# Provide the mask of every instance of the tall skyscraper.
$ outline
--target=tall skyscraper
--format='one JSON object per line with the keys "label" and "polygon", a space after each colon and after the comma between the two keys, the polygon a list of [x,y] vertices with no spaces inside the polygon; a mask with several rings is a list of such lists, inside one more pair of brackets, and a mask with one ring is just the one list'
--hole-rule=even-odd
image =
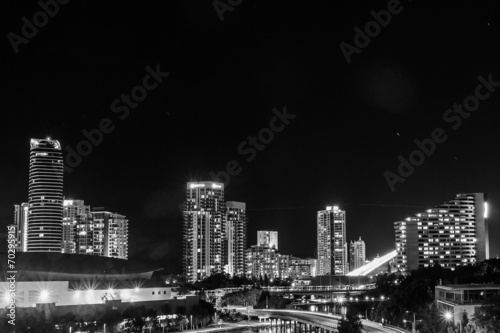
{"label": "tall skyscraper", "polygon": [[247,247],[247,225],[246,206],[244,202],[228,201],[226,203],[226,226],[227,248],[228,261],[225,272],[232,276],[236,275],[241,276],[245,274],[245,251]]}
{"label": "tall skyscraper", "polygon": [[77,241],[79,236],[78,232],[77,227],[81,220],[82,216],[87,216],[90,212],[90,206],[86,206],[83,200],[63,200],[63,225],[62,248],[62,253],[78,253],[77,248]]}
{"label": "tall skyscraper", "polygon": [[360,236],[358,241],[351,241],[350,246],[350,271],[352,271],[366,264],[366,250],[365,243]]}
{"label": "tall skyscraper", "polygon": [[278,232],[276,231],[257,231],[257,245],[266,246],[272,248],[274,247],[277,251],[278,249]]}
{"label": "tall skyscraper", "polygon": [[487,208],[486,195],[482,193],[461,193],[456,195],[456,198],[434,208],[431,208],[400,221],[394,223],[397,255],[396,260],[396,269],[408,271],[422,267],[430,267],[437,263],[446,268],[454,269],[458,266],[469,265],[489,258],[489,243],[487,219]]}
{"label": "tall skyscraper", "polygon": [[346,234],[346,213],[337,206],[327,206],[326,209],[317,212],[317,230],[318,252],[318,275],[344,275],[348,273],[347,251]]}
{"label": "tall skyscraper", "polygon": [[31,139],[30,146],[29,191],[29,201],[27,235],[27,252],[61,252],[62,232],[63,188],[63,160],[60,141],[48,139]]}
{"label": "tall skyscraper", "polygon": [[183,210],[183,270],[186,277],[189,281],[194,281],[203,279],[215,273],[222,273],[225,265],[227,265],[227,240],[225,236],[226,230],[225,217],[226,219],[226,210],[224,196],[224,184],[210,181],[202,182],[188,182],[186,190],[186,199]]}

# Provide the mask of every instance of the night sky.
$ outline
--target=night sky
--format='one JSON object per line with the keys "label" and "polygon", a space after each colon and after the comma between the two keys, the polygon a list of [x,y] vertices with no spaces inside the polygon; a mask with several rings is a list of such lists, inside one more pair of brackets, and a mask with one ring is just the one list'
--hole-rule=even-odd
{"label": "night sky", "polygon": [[[423,209],[453,199],[458,192],[486,192],[490,203],[490,240],[492,257],[500,252],[500,176],[499,139],[500,83],[499,9],[493,0],[480,3],[401,1],[387,25],[371,32],[372,37],[346,59],[339,44],[355,46],[355,26],[364,31],[366,24],[375,19],[370,12],[386,10],[394,1],[236,1],[220,18],[211,1],[120,2],[114,5],[76,0],[60,5],[57,12],[39,27],[37,32],[13,48],[12,33],[22,37],[23,17],[33,23],[33,15],[42,9],[36,2],[6,0],[1,5],[2,48],[0,54],[2,89],[2,162],[0,166],[0,225],[12,223],[13,205],[28,200],[29,139],[50,137],[61,141],[66,156],[68,149],[76,150],[86,131],[97,129],[103,121],[108,132],[72,170],[64,175],[64,193],[67,199],[82,199],[92,207],[105,207],[129,217],[129,257],[156,263],[173,272],[181,272],[182,216],[178,207],[183,200],[187,181],[211,180],[209,173],[225,170],[229,161],[238,161],[241,172],[231,178],[225,192],[226,200],[247,202],[249,220],[249,245],[256,242],[256,230],[278,230],[280,252],[303,257],[316,256],[316,211],[334,203],[347,211],[347,240],[365,239],[368,259],[395,249],[393,223]],[[392,192],[383,174],[388,171],[398,174],[399,154],[406,159],[417,147],[414,141],[430,139],[435,128],[441,128],[446,137],[404,181],[396,183]],[[481,77],[495,82],[479,91],[490,96],[480,101],[477,110],[460,117],[446,111],[475,93]],[[261,132],[267,143],[250,154],[250,140]],[[158,81],[149,78],[147,96],[140,96],[144,77],[156,69]],[[130,95],[132,90],[145,100],[127,106],[121,95]],[[286,126],[271,120],[285,109],[289,116]],[[269,137],[270,122],[282,129]],[[220,6],[230,6],[228,0],[220,0]]]}

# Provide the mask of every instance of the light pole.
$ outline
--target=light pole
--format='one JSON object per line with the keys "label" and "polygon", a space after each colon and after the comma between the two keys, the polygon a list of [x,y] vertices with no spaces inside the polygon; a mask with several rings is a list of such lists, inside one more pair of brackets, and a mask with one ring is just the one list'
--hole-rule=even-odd
{"label": "light pole", "polygon": [[415,323],[416,325],[415,312],[413,311],[406,311],[406,313],[411,313],[409,312],[413,313],[412,331],[412,333],[415,333]]}

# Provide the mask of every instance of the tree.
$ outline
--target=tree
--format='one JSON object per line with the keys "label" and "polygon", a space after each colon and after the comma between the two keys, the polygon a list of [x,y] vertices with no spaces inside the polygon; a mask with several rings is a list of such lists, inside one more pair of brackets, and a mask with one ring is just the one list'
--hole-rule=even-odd
{"label": "tree", "polygon": [[364,332],[362,330],[363,326],[359,316],[355,315],[351,314],[353,313],[348,312],[345,317],[343,316],[339,322],[338,325],[338,332],[341,333],[360,333]]}
{"label": "tree", "polygon": [[104,313],[101,319],[103,323],[107,324],[107,325],[110,329],[111,333],[115,333],[117,324],[122,321],[122,316],[120,312],[111,308],[107,308]]}
{"label": "tree", "polygon": [[468,316],[466,311],[464,310],[462,313],[461,323],[462,327],[466,327],[468,325],[469,321]]}
{"label": "tree", "polygon": [[474,316],[473,320],[477,325],[486,329],[495,332],[500,332],[500,295],[495,295],[487,298],[484,304],[483,303]]}

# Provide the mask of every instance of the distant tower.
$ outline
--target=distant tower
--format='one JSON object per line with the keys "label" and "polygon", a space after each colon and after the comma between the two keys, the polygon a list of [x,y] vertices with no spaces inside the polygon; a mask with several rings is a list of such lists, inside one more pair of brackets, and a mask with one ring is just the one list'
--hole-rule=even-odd
{"label": "distant tower", "polygon": [[423,267],[431,267],[436,264],[452,270],[459,266],[469,265],[489,259],[489,240],[487,219],[488,209],[485,193],[461,193],[456,195],[455,199],[446,202],[436,207],[425,210],[405,219],[394,223],[397,255],[395,268],[402,271],[409,271]]}
{"label": "distant tower", "polygon": [[266,246],[270,248],[274,248],[273,247],[277,250],[278,250],[278,232],[276,231],[257,231],[257,245],[262,246]]}
{"label": "distant tower", "polygon": [[210,181],[205,181],[201,182],[188,182],[186,189],[186,199],[183,210],[183,271],[188,281],[192,281],[201,280],[213,274],[223,272],[223,268],[227,263],[227,240],[225,235],[226,231],[225,218],[226,220],[226,212],[224,196],[224,184]]}
{"label": "distant tower", "polygon": [[366,264],[366,251],[365,242],[359,236],[359,240],[355,242],[351,241],[350,246],[350,271],[352,271]]}
{"label": "distant tower", "polygon": [[63,186],[63,160],[60,141],[48,139],[31,139],[30,146],[29,191],[29,201],[27,236],[27,252],[61,252],[62,234]]}
{"label": "distant tower", "polygon": [[337,206],[327,206],[326,209],[317,212],[317,230],[318,252],[318,263],[319,265],[317,275],[345,275],[348,271],[347,253],[346,232],[346,213]]}
{"label": "distant tower", "polygon": [[245,251],[247,247],[247,225],[246,206],[244,202],[228,201],[226,204],[226,227],[227,249],[227,254],[228,258],[226,272],[232,276],[237,275],[242,277],[245,273]]}

